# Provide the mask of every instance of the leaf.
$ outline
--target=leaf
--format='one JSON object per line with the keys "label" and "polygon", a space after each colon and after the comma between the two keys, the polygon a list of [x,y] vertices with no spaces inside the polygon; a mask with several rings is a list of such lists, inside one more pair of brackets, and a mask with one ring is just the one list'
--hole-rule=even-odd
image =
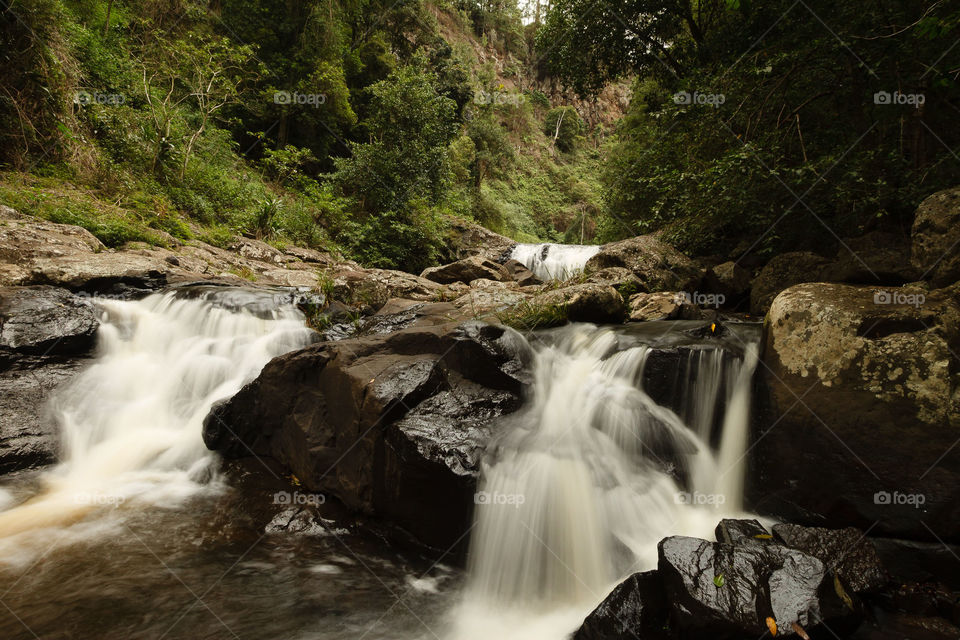
{"label": "leaf", "polygon": [[757,534],[753,536],[753,537],[757,539],[761,539],[765,540],[768,539],[772,539],[773,536],[770,534]]}
{"label": "leaf", "polygon": [[834,574],[834,587],[837,594],[846,605],[852,610],[854,610],[854,605],[852,600],[843,587],[841,583],[837,574]]}
{"label": "leaf", "polygon": [[810,637],[803,628],[798,622],[792,622],[791,627],[796,634],[803,640],[811,640]]}
{"label": "leaf", "polygon": [[776,622],[773,617],[767,617],[765,621],[767,627],[770,632],[771,636],[775,637],[778,631]]}
{"label": "leaf", "polygon": [[714,583],[716,587],[721,587],[725,584],[725,580],[723,574],[717,574],[713,579],[713,583]]}

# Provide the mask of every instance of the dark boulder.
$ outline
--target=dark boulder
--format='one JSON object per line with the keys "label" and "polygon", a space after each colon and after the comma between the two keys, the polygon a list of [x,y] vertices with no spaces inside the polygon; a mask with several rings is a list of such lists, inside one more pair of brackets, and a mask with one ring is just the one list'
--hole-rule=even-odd
{"label": "dark boulder", "polygon": [[772,539],[772,536],[760,522],[754,519],[723,519],[717,526],[715,530],[715,535],[718,542],[729,544],[733,544],[745,540],[761,540]]}
{"label": "dark boulder", "polygon": [[52,286],[0,288],[0,474],[53,463],[59,448],[59,430],[48,404],[51,393],[77,373],[94,349],[99,322],[97,311],[89,298]]}
{"label": "dark boulder", "polygon": [[670,607],[671,628],[678,637],[693,639],[759,638],[768,632],[770,618],[776,624],[778,637],[794,635],[792,626],[795,622],[809,633],[824,622],[834,630],[854,628],[859,621],[853,610],[857,605],[835,580],[821,561],[800,551],[775,544],[744,540],[734,544],[713,543],[695,538],[675,536],[660,541],[658,567]]}
{"label": "dark boulder", "polygon": [[429,545],[446,548],[454,544],[465,545],[478,462],[496,418],[519,407],[521,390],[528,380],[529,345],[512,330],[476,322],[454,323],[429,326],[412,326],[396,332],[322,343],[273,359],[256,379],[230,399],[216,406],[205,421],[203,433],[206,446],[229,457],[253,455],[272,457],[290,469],[308,490],[333,494],[355,511],[387,517]]}
{"label": "dark boulder", "polygon": [[586,618],[574,635],[573,640],[628,640],[659,638],[667,637],[663,630],[667,617],[667,607],[661,582],[657,570],[633,574],[618,585],[611,592]]}
{"label": "dark boulder", "polygon": [[32,287],[0,287],[0,365],[24,358],[54,356],[70,356],[87,353],[93,348],[99,323],[96,310],[90,299],[53,286],[36,286]]}
{"label": "dark boulder", "polygon": [[788,547],[800,550],[815,557],[832,569],[852,591],[859,594],[877,591],[887,584],[889,578],[884,569],[876,550],[861,530],[851,527],[840,529],[830,529],[815,527],[807,527],[791,524],[780,524],[773,527],[774,534],[778,542]]}

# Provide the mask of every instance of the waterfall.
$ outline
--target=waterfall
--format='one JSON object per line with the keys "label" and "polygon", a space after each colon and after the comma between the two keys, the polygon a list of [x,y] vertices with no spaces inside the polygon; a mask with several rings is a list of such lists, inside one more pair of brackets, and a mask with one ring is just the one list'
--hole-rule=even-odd
{"label": "waterfall", "polygon": [[517,244],[511,254],[511,258],[521,262],[539,278],[544,281],[553,280],[566,280],[582,272],[588,260],[599,252],[601,246],[597,245],[532,244]]}
{"label": "waterfall", "polygon": [[275,297],[267,293],[211,287],[199,287],[152,295],[140,301],[99,300],[104,315],[98,336],[98,353],[93,363],[56,394],[51,404],[62,434],[61,463],[41,476],[45,491],[24,503],[0,513],[0,538],[32,529],[73,523],[94,509],[123,508],[136,501],[164,505],[177,503],[207,486],[214,472],[212,455],[202,443],[201,426],[213,403],[233,395],[273,357],[309,343],[312,339],[300,313],[293,306],[277,306]]}
{"label": "waterfall", "polygon": [[[455,619],[453,637],[464,639],[491,637],[560,639],[567,636],[620,578],[655,566],[658,540],[674,534],[710,537],[719,518],[740,516],[748,430],[751,381],[757,362],[757,344],[728,349],[716,343],[692,345],[682,385],[681,415],[653,401],[643,387],[644,369],[652,355],[650,345],[625,342],[615,330],[575,324],[555,332],[551,340],[536,350],[532,396],[524,409],[510,417],[484,460],[470,549],[467,591]],[[714,422],[720,424],[719,447],[710,446]]]}

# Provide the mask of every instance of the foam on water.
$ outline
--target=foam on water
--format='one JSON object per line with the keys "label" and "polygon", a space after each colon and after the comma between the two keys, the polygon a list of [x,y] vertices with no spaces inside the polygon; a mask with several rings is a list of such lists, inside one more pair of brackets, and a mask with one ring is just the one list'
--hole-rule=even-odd
{"label": "foam on water", "polygon": [[98,354],[93,364],[55,394],[52,404],[62,435],[62,462],[40,477],[45,490],[30,499],[0,512],[0,539],[47,528],[66,527],[85,519],[91,512],[128,509],[136,503],[165,507],[174,507],[200,492],[217,490],[212,455],[202,443],[202,423],[214,402],[232,396],[273,357],[309,343],[311,335],[297,309],[288,306],[256,315],[243,311],[229,310],[208,299],[187,299],[171,291],[136,301],[102,301],[103,321],[98,334]]}

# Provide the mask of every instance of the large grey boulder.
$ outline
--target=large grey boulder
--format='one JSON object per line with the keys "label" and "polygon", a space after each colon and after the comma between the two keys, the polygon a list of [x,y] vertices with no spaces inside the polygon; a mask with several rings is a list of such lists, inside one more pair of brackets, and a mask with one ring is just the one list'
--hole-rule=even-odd
{"label": "large grey boulder", "polygon": [[918,286],[889,289],[809,282],[789,288],[775,298],[765,324],[761,390],[755,446],[751,450],[750,490],[756,508],[805,524],[872,528],[872,534],[933,541],[929,525],[944,541],[960,541],[960,449],[954,445],[960,437],[960,393],[957,376],[960,347],[960,312],[955,289],[930,291]]}
{"label": "large grey boulder", "polygon": [[923,279],[929,279],[934,286],[945,286],[960,281],[960,186],[933,194],[923,201],[918,208],[911,232],[912,240],[912,261],[915,267],[921,271]]}
{"label": "large grey boulder", "polygon": [[634,274],[640,283],[641,290],[648,292],[667,291],[694,291],[701,281],[701,273],[698,267],[686,256],[665,242],[653,235],[645,235],[603,245],[598,253],[588,260],[584,272],[589,276],[598,271],[613,267],[625,268]]}

